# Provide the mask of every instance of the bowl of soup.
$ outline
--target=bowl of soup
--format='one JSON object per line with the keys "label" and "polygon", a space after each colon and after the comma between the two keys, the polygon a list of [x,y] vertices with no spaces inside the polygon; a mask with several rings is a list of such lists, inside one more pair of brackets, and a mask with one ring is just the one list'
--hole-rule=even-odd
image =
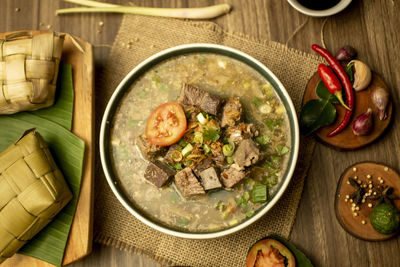
{"label": "bowl of soup", "polygon": [[289,184],[297,161],[299,145],[299,133],[296,113],[290,97],[281,82],[266,66],[243,52],[224,46],[212,44],[187,44],[164,50],[148,58],[135,67],[119,84],[108,103],[102,121],[100,133],[100,153],[102,166],[110,188],[125,208],[138,219],[147,225],[164,233],[179,237],[195,239],[208,239],[228,235],[249,226],[268,212],[277,202]]}

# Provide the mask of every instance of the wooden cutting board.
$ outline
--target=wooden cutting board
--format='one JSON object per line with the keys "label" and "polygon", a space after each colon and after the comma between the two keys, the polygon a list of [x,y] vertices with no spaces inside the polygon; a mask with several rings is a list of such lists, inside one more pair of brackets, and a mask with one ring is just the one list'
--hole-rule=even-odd
{"label": "wooden cutting board", "polygon": [[[94,154],[94,98],[93,94],[94,82],[94,75],[93,54],[92,45],[77,37],[66,34],[62,54],[62,60],[72,65],[74,89],[75,93],[74,102],[74,114],[72,132],[85,142],[85,153],[80,194],[78,200],[76,211],[72,225],[63,260],[63,265],[69,264],[82,258],[91,253],[93,236],[93,194]],[[36,267],[54,266],[32,257],[16,254],[11,258],[6,260],[1,267]],[[32,31],[34,35],[44,31]],[[0,38],[11,33],[0,34]]]}

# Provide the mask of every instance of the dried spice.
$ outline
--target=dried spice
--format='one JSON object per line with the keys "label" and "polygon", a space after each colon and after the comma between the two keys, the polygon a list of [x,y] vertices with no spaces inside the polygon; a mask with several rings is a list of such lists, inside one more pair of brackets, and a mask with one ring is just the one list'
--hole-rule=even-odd
{"label": "dried spice", "polygon": [[378,205],[383,202],[385,203],[392,204],[392,200],[400,199],[399,197],[393,194],[394,189],[390,186],[386,186],[381,189],[376,191],[376,195],[369,196],[368,198],[372,200],[379,200],[378,203]]}
{"label": "dried spice", "polygon": [[353,200],[354,203],[359,204],[360,204],[365,194],[364,188],[353,178],[349,178],[348,180],[351,186],[353,186],[356,190],[355,192],[351,194],[349,198]]}

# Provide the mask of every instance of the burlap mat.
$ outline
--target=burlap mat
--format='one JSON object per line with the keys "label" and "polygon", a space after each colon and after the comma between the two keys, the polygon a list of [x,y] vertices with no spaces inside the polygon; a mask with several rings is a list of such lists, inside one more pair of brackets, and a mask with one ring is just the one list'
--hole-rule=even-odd
{"label": "burlap mat", "polygon": [[[95,207],[95,240],[100,243],[117,247],[138,253],[145,253],[162,264],[168,264],[198,266],[243,266],[248,248],[257,240],[272,233],[288,238],[295,219],[296,212],[302,192],[304,180],[309,167],[314,147],[314,141],[303,139],[301,143],[299,159],[293,179],[284,195],[275,207],[263,218],[246,229],[226,237],[212,240],[189,240],[168,236],[146,226],[125,210],[104,181],[105,179],[101,168],[97,168]],[[298,112],[301,105],[301,99],[307,80],[316,71],[320,58],[300,52],[271,41],[261,41],[245,36],[224,31],[214,23],[206,22],[199,22],[126,15],[123,20],[109,57],[109,61],[103,74],[99,75],[99,87],[96,91],[96,103],[98,123],[108,99],[122,78],[137,64],[151,55],[163,49],[182,44],[199,42],[220,44],[235,48],[247,53],[264,63],[283,83],[290,95]]]}

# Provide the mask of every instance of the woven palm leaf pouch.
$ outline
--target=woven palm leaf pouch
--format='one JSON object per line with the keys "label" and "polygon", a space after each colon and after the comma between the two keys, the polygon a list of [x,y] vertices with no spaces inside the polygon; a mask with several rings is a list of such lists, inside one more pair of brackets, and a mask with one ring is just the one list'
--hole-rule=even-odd
{"label": "woven palm leaf pouch", "polygon": [[20,31],[7,35],[4,39],[0,39],[0,114],[12,114],[20,111],[35,110],[42,108],[51,106],[54,102],[55,91],[59,64],[61,58],[64,35],[52,32],[47,32],[33,36],[31,32],[24,31]]}
{"label": "woven palm leaf pouch", "polygon": [[0,263],[15,253],[28,241],[49,223],[53,218],[72,198],[72,194],[43,139],[34,128],[25,132],[22,137],[4,151],[0,153]]}

